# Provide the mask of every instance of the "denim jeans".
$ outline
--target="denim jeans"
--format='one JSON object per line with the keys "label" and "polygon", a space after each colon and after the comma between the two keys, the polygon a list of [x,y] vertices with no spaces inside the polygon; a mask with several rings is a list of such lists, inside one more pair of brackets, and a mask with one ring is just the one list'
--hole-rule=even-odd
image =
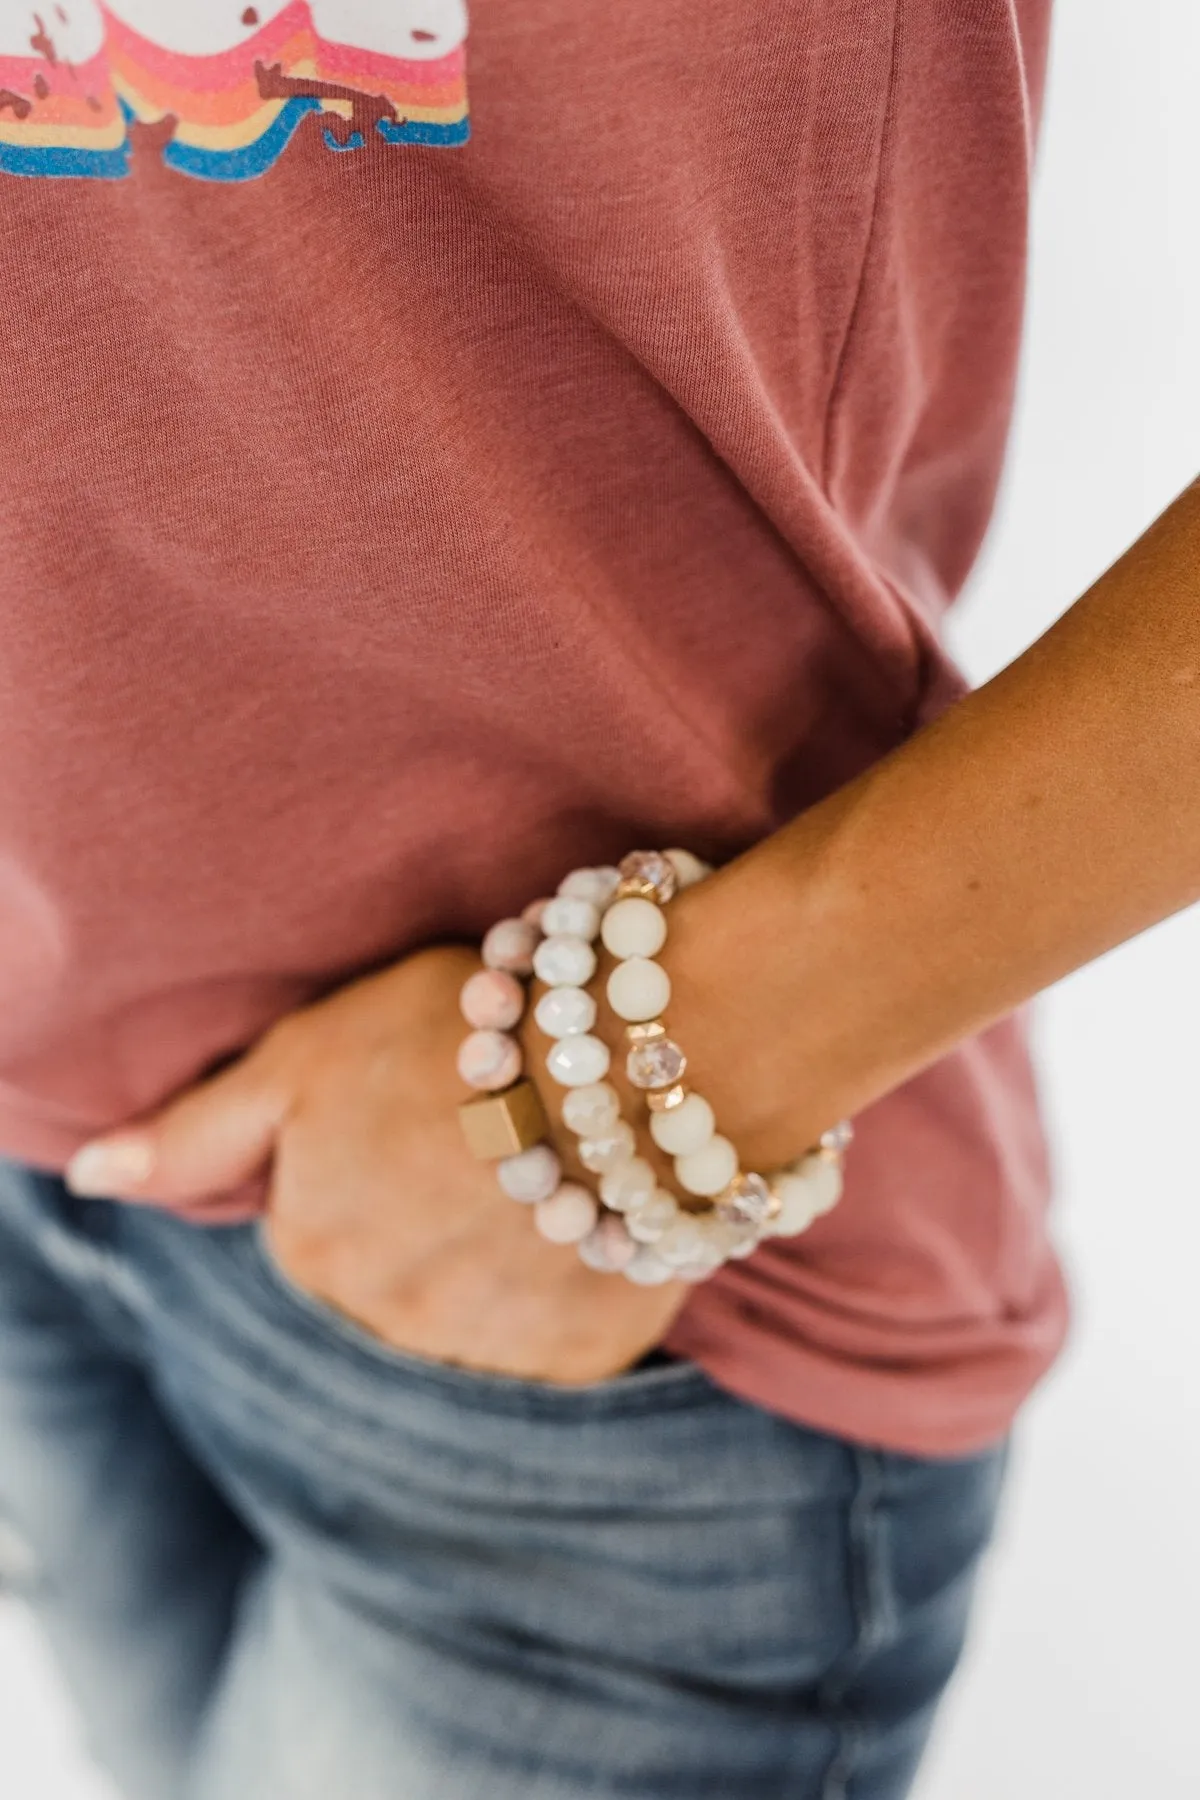
{"label": "denim jeans", "polygon": [[94,1755],[132,1800],[897,1800],[908,1791],[936,1706],[961,1649],[975,1571],[992,1529],[1005,1450],[943,1462],[868,1450],[765,1414],[720,1391],[694,1366],[659,1362],[583,1390],[476,1375],[392,1351],[287,1283],[253,1227],[200,1230],[150,1210],[72,1199],[55,1178],[0,1164],[0,1510],[22,1548],[22,1578],[82,1713]]}

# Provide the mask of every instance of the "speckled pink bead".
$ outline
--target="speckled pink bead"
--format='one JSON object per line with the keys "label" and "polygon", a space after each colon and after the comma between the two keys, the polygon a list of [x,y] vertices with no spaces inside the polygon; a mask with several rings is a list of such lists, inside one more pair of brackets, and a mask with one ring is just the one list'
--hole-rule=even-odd
{"label": "speckled pink bead", "polygon": [[558,1157],[549,1144],[537,1144],[524,1151],[503,1159],[496,1166],[496,1173],[501,1189],[511,1198],[525,1204],[536,1204],[551,1197],[558,1188],[561,1178],[561,1165]]}
{"label": "speckled pink bead", "polygon": [[610,1213],[605,1213],[594,1230],[580,1242],[578,1252],[580,1258],[589,1268],[602,1273],[619,1273],[628,1268],[638,1253],[639,1246],[631,1239],[622,1219]]}
{"label": "speckled pink bead", "polygon": [[595,1198],[582,1187],[573,1183],[563,1183],[554,1195],[538,1204],[534,1210],[535,1224],[540,1234],[550,1242],[564,1245],[578,1243],[589,1235],[597,1224],[598,1206]]}
{"label": "speckled pink bead", "polygon": [[493,1030],[476,1030],[469,1034],[460,1045],[457,1058],[458,1073],[467,1085],[481,1091],[498,1091],[511,1085],[522,1072],[522,1055],[520,1047],[514,1039],[502,1032]]}
{"label": "speckled pink bead", "polygon": [[501,970],[485,968],[472,975],[463,986],[460,998],[460,1009],[467,1023],[476,1029],[507,1031],[517,1024],[524,1012],[526,1000],[525,990],[515,976]]}
{"label": "speckled pink bead", "polygon": [[482,960],[489,969],[511,972],[515,975],[527,976],[532,973],[534,953],[539,940],[538,928],[526,919],[510,918],[496,923],[486,934],[481,949]]}

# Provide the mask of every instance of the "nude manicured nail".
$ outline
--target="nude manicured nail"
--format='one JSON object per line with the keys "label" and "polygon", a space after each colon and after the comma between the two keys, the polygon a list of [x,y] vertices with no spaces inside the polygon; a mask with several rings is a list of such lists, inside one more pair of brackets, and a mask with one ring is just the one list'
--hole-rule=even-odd
{"label": "nude manicured nail", "polygon": [[139,1136],[117,1136],[85,1144],[69,1161],[64,1176],[67,1187],[75,1194],[87,1197],[118,1195],[126,1189],[140,1185],[150,1174],[155,1160],[150,1140]]}

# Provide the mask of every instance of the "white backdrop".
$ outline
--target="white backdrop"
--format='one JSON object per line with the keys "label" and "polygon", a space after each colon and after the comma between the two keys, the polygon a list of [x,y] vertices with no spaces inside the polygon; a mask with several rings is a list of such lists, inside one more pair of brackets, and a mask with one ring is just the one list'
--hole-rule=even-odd
{"label": "white backdrop", "polygon": [[[1062,985],[1041,1006],[1041,1054],[1060,1170],[1059,1235],[1073,1271],[1078,1319],[1070,1354],[1027,1412],[1006,1519],[989,1569],[979,1622],[915,1800],[1182,1800],[1195,1794],[1196,1621],[1200,1618],[1200,1411],[1192,1391],[1200,1354],[1195,1268],[1200,1259],[1200,1178],[1194,1132],[1200,990],[1200,912],[1173,921]],[[977,678],[1007,662],[1069,603],[1200,468],[1200,8],[1191,0],[1061,0],[1035,222],[1033,286],[1022,403],[1002,513],[955,636]],[[21,1618],[0,1612],[0,1789],[15,1800],[100,1800],[100,1789],[81,1769],[70,1720]]]}

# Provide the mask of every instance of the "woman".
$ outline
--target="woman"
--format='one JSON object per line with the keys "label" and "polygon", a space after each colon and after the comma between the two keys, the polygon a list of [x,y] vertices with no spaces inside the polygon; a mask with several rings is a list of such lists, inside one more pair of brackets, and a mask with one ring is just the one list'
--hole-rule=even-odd
{"label": "woman", "polygon": [[[0,114],[6,240],[50,257],[11,255],[3,311],[13,449],[6,470],[0,1121],[0,1502],[41,1569],[34,1595],[104,1761],[129,1795],[583,1796],[900,1796],[959,1647],[1014,1414],[1062,1341],[1063,1285],[1045,1234],[1043,1156],[1014,1007],[1051,979],[1194,897],[1197,494],[1192,493],[1024,659],[969,699],[936,636],[985,525],[1006,422],[1022,285],[1029,120],[1040,87],[1045,9],[976,8],[969,40],[934,6],[779,5],[748,22],[718,9],[475,5],[466,88],[458,9],[118,7],[60,22],[16,16]],[[844,1200],[701,1282],[637,1286],[543,1240],[459,1139],[458,1001],[485,928],[588,864],[679,843],[724,866],[666,905],[671,1030],[744,1169],[777,1169],[853,1113]],[[525,1059],[572,1172],[574,1140],[534,1022]],[[618,1048],[602,964],[596,1036]]]}

